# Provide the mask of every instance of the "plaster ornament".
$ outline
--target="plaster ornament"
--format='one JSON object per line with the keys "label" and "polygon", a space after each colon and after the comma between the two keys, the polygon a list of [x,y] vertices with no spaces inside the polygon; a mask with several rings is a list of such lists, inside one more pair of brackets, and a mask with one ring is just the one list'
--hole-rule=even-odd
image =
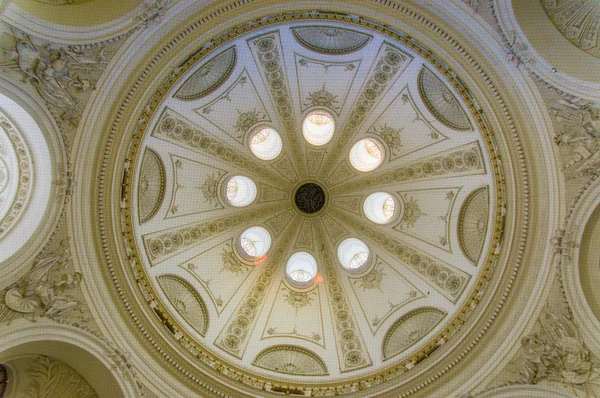
{"label": "plaster ornament", "polygon": [[506,42],[504,46],[504,49],[506,53],[506,60],[511,63],[515,66],[518,67],[522,65],[531,64],[535,62],[533,58],[530,54],[528,46],[521,41],[517,36],[516,32],[510,31],[508,37],[505,37]]}
{"label": "plaster ornament", "polygon": [[76,319],[85,320],[83,316],[82,302],[68,294],[69,290],[77,287],[82,279],[82,275],[77,272],[70,271],[67,266],[71,260],[68,243],[65,239],[55,251],[40,256],[34,263],[31,270],[17,282],[4,290],[3,305],[0,309],[1,320],[9,318],[14,319],[15,315],[9,311],[30,316],[32,321],[37,317],[46,317],[52,319],[66,317],[77,311]]}

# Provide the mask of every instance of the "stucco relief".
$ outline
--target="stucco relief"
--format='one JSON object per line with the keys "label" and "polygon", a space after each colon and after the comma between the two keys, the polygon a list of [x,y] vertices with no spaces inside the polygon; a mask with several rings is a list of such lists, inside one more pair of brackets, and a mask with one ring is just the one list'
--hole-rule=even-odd
{"label": "stucco relief", "polygon": [[308,26],[294,29],[292,31],[297,41],[307,48],[317,52],[328,54],[345,54],[360,50],[368,43],[371,38],[370,36],[359,32],[332,26]]}
{"label": "stucco relief", "polygon": [[183,280],[183,279],[173,275],[163,275],[158,278],[160,284],[165,294],[173,306],[179,313],[200,335],[204,336],[209,326],[209,316],[204,301],[191,285]]}
{"label": "stucco relief", "polygon": [[193,74],[182,86],[176,93],[174,97],[184,100],[194,100],[206,96],[215,90],[226,81],[233,71],[236,63],[236,49],[233,47],[220,53],[208,61]]}
{"label": "stucco relief", "polygon": [[307,376],[323,376],[328,374],[327,368],[323,361],[315,354],[303,348],[294,346],[275,346],[267,349],[258,354],[253,363],[253,365],[261,367],[275,372],[287,374]]}
{"label": "stucco relief", "polygon": [[592,56],[600,58],[600,1],[596,0],[540,0],[541,3],[546,13],[554,25],[562,34],[567,39],[574,45]]}

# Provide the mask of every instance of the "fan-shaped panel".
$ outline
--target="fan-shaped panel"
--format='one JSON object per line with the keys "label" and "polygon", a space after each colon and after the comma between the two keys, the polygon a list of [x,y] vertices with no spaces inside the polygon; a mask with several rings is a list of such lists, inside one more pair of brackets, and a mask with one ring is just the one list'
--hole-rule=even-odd
{"label": "fan-shaped panel", "polygon": [[209,325],[209,321],[208,312],[204,301],[191,285],[179,277],[171,275],[163,275],[158,278],[159,283],[165,294],[170,302],[177,311],[201,336],[205,335]]}
{"label": "fan-shaped panel", "polygon": [[465,131],[472,130],[472,126],[465,112],[458,101],[444,83],[432,72],[427,68],[423,68],[420,73],[418,81],[420,94],[425,104],[429,110],[440,122],[449,127],[458,130]]}
{"label": "fan-shaped panel", "polygon": [[206,96],[215,90],[225,82],[234,69],[237,57],[235,48],[233,47],[220,53],[210,60],[196,71],[182,86],[175,95],[176,98],[184,100],[194,100]]}
{"label": "fan-shaped panel", "polygon": [[328,375],[327,367],[321,359],[315,354],[301,347],[284,345],[271,347],[260,352],[254,360],[253,365],[279,373],[307,376],[323,376]]}
{"label": "fan-shaped panel", "polygon": [[308,26],[297,28],[292,30],[295,38],[305,47],[314,51],[327,54],[347,54],[361,49],[368,43],[371,37],[365,34],[351,30],[328,26]]}
{"label": "fan-shaped panel", "polygon": [[166,181],[166,175],[164,163],[158,154],[153,150],[147,147],[143,158],[139,176],[138,203],[138,212],[140,223],[144,223],[151,219],[158,211],[164,200]]}
{"label": "fan-shaped panel", "polygon": [[446,314],[442,311],[434,308],[420,308],[405,315],[393,324],[388,331],[385,336],[382,347],[382,352],[384,360],[390,359],[404,351],[425,336],[443,319]]}
{"label": "fan-shaped panel", "polygon": [[471,193],[465,201],[459,215],[458,233],[460,246],[465,255],[475,264],[479,260],[484,243],[487,229],[489,210],[489,194],[488,187],[483,187]]}

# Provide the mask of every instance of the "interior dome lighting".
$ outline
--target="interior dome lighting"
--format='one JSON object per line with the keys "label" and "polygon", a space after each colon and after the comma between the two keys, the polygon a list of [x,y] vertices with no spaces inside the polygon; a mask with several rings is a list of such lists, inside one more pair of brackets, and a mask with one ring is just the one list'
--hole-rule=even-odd
{"label": "interior dome lighting", "polygon": [[305,138],[310,144],[317,146],[323,145],[329,142],[333,136],[335,129],[335,123],[332,115],[325,111],[320,110],[311,112],[307,115],[303,122],[302,130]]}
{"label": "interior dome lighting", "polygon": [[351,271],[356,271],[362,269],[368,261],[370,257],[370,250],[364,242],[355,238],[348,238],[341,243],[338,247],[338,259],[344,268]]}
{"label": "interior dome lighting", "polygon": [[257,259],[262,257],[269,251],[271,244],[271,237],[267,230],[261,227],[255,227],[247,228],[240,236],[239,245],[243,255],[252,259]]}
{"label": "interior dome lighting", "polygon": [[254,133],[250,141],[250,149],[254,155],[263,160],[271,160],[277,157],[282,152],[282,141],[280,136],[273,128],[262,128]]}
{"label": "interior dome lighting", "polygon": [[373,139],[367,138],[359,141],[350,149],[350,162],[355,169],[365,172],[374,170],[384,161],[384,149],[381,143]]}
{"label": "interior dome lighting", "polygon": [[298,252],[291,256],[287,263],[286,269],[286,273],[289,280],[296,285],[302,286],[307,285],[314,280],[317,273],[317,263],[313,256],[305,252]]}
{"label": "interior dome lighting", "polygon": [[368,196],[365,201],[363,208],[366,215],[372,222],[379,224],[386,224],[392,221],[395,216],[398,212],[399,205],[397,200],[393,196],[388,193],[382,192],[377,192]]}
{"label": "interior dome lighting", "polygon": [[250,178],[243,176],[234,176],[229,179],[226,185],[225,195],[230,205],[237,207],[243,207],[249,205],[255,199],[257,192],[256,185]]}

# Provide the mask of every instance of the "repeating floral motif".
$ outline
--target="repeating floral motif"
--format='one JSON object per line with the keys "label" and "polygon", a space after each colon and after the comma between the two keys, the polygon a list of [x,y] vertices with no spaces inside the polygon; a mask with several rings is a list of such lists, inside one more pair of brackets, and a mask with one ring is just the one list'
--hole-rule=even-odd
{"label": "repeating floral motif", "polygon": [[186,148],[189,148],[205,155],[218,159],[238,168],[257,175],[268,181],[280,182],[283,180],[276,174],[271,172],[266,169],[259,163],[249,159],[246,155],[241,153],[203,132],[185,118],[167,107],[163,112],[152,134],[154,136],[171,142]]}
{"label": "repeating floral motif", "polygon": [[434,308],[420,308],[410,312],[402,317],[392,325],[385,335],[382,346],[382,353],[384,360],[390,359],[404,351],[426,335],[443,319],[446,314],[441,310]]}
{"label": "repeating floral motif", "polygon": [[[278,33],[271,33],[250,39],[249,42],[254,50],[253,53],[269,90],[286,136],[290,151],[294,159],[294,163],[299,167],[304,167],[302,152],[299,139],[293,107],[282,55],[280,51],[280,39]],[[305,175],[304,171],[300,170],[300,175]]]}
{"label": "repeating floral motif", "polygon": [[264,265],[258,278],[246,295],[215,341],[216,346],[236,357],[241,359],[249,341],[251,332],[260,312],[268,292],[274,280],[278,270],[287,252],[297,228],[297,223],[292,223],[291,227],[287,228],[284,235],[279,239],[274,242],[274,249]]}
{"label": "repeating floral motif", "polygon": [[310,351],[300,347],[285,345],[267,348],[259,353],[253,362],[253,365],[269,370],[280,373],[295,375],[310,376],[321,376],[328,375],[327,367],[321,359],[315,354]]}
{"label": "repeating floral motif", "polygon": [[357,51],[364,47],[370,41],[371,37],[362,33],[346,29],[328,26],[309,26],[291,29],[298,42],[307,48],[317,52],[328,54],[345,54]]}
{"label": "repeating floral motif", "polygon": [[4,129],[5,137],[7,142],[3,144],[4,140],[0,139],[0,145],[2,150],[0,153],[0,163],[2,163],[2,158],[9,155],[9,151],[15,154],[18,170],[5,170],[4,178],[0,178],[0,194],[4,193],[3,189],[9,178],[17,178],[18,182],[14,198],[9,205],[6,197],[0,195],[0,209],[3,207],[10,207],[6,212],[4,217],[0,218],[0,238],[1,240],[17,222],[25,209],[30,198],[33,184],[33,166],[29,151],[19,132],[9,119],[0,112],[0,129]]}
{"label": "repeating floral motif", "polygon": [[[387,90],[395,79],[405,68],[412,59],[410,55],[388,44],[384,43],[368,77],[360,92],[356,101],[351,110],[347,121],[342,128],[331,152],[336,154],[341,152],[349,143],[351,139],[355,136],[357,131],[379,99]],[[325,158],[325,162],[321,170],[328,171],[332,169],[333,155]]]}
{"label": "repeating floral motif", "polygon": [[218,198],[218,184],[222,175],[215,175],[215,173],[210,174],[212,175],[208,175],[203,183],[200,187],[200,189],[204,197],[205,202],[207,202],[212,205],[217,206],[219,205]]}
{"label": "repeating floral motif", "polygon": [[343,222],[347,225],[370,239],[374,243],[387,251],[408,267],[421,275],[424,280],[439,291],[443,295],[454,303],[458,300],[470,280],[471,276],[449,264],[444,263],[440,260],[418,249],[400,241],[362,222],[356,218],[340,211],[334,210],[337,219]]}
{"label": "repeating floral motif", "polygon": [[333,252],[330,241],[325,236],[324,229],[318,228],[317,240],[323,245],[323,249],[319,253],[320,261],[325,279],[325,284],[328,293],[333,325],[336,335],[336,342],[338,353],[340,370],[342,373],[371,366],[372,362],[362,336],[353,312],[351,308],[341,282],[339,272],[335,265],[336,263],[331,254]]}
{"label": "repeating floral motif", "polygon": [[478,143],[472,143],[415,162],[398,168],[386,170],[378,173],[339,185],[331,189],[332,195],[352,191],[394,184],[401,182],[415,181],[442,176],[457,175],[482,174],[485,173],[485,169],[482,152]]}
{"label": "repeating floral motif", "polygon": [[[225,232],[238,227],[241,222],[250,222],[263,216],[265,211],[264,207],[260,207],[231,215],[225,216],[220,218],[186,225],[146,235],[143,238],[150,262],[154,265],[167,259],[191,247]],[[269,207],[269,211],[275,211],[280,210],[285,206],[281,205],[277,205],[274,207]]]}
{"label": "repeating floral motif", "polygon": [[392,151],[392,155],[397,155],[397,152],[403,147],[402,142],[401,135],[403,128],[396,129],[391,127],[387,123],[382,126],[378,126],[371,131],[374,134],[378,136],[387,144],[388,148]]}
{"label": "repeating floral motif", "polygon": [[142,159],[142,164],[140,169],[138,191],[138,212],[140,223],[148,222],[157,213],[161,206],[164,199],[166,180],[166,173],[164,164],[161,158],[154,150],[147,148]]}
{"label": "repeating floral motif", "polygon": [[237,110],[238,116],[235,126],[236,132],[240,135],[242,135],[258,122],[266,119],[266,115],[260,113],[256,109],[244,112]]}
{"label": "repeating floral motif", "polygon": [[237,56],[235,46],[215,56],[198,69],[192,76],[188,78],[175,95],[176,98],[184,100],[193,100],[204,97],[219,88],[229,77],[233,71],[236,63]]}
{"label": "repeating floral motif", "polygon": [[338,102],[337,95],[333,95],[333,94],[326,90],[325,83],[319,91],[312,92],[308,94],[310,95],[305,99],[304,104],[305,106],[324,107],[335,109]]}
{"label": "repeating floral motif", "polygon": [[442,123],[447,126],[454,129],[464,131],[472,130],[472,126],[464,110],[456,98],[441,80],[432,72],[427,68],[423,68],[419,74],[418,81],[419,91],[424,102],[429,111]]}
{"label": "repeating floral motif", "polygon": [[200,335],[204,336],[209,326],[209,321],[208,312],[204,301],[195,289],[191,285],[181,278],[173,275],[163,275],[158,278],[159,283],[168,299],[176,310],[190,325],[193,329],[197,331]]}
{"label": "repeating floral motif", "polygon": [[577,47],[591,55],[600,58],[600,9],[598,0],[540,0],[541,3],[546,13],[554,25],[563,35],[567,39]]}

